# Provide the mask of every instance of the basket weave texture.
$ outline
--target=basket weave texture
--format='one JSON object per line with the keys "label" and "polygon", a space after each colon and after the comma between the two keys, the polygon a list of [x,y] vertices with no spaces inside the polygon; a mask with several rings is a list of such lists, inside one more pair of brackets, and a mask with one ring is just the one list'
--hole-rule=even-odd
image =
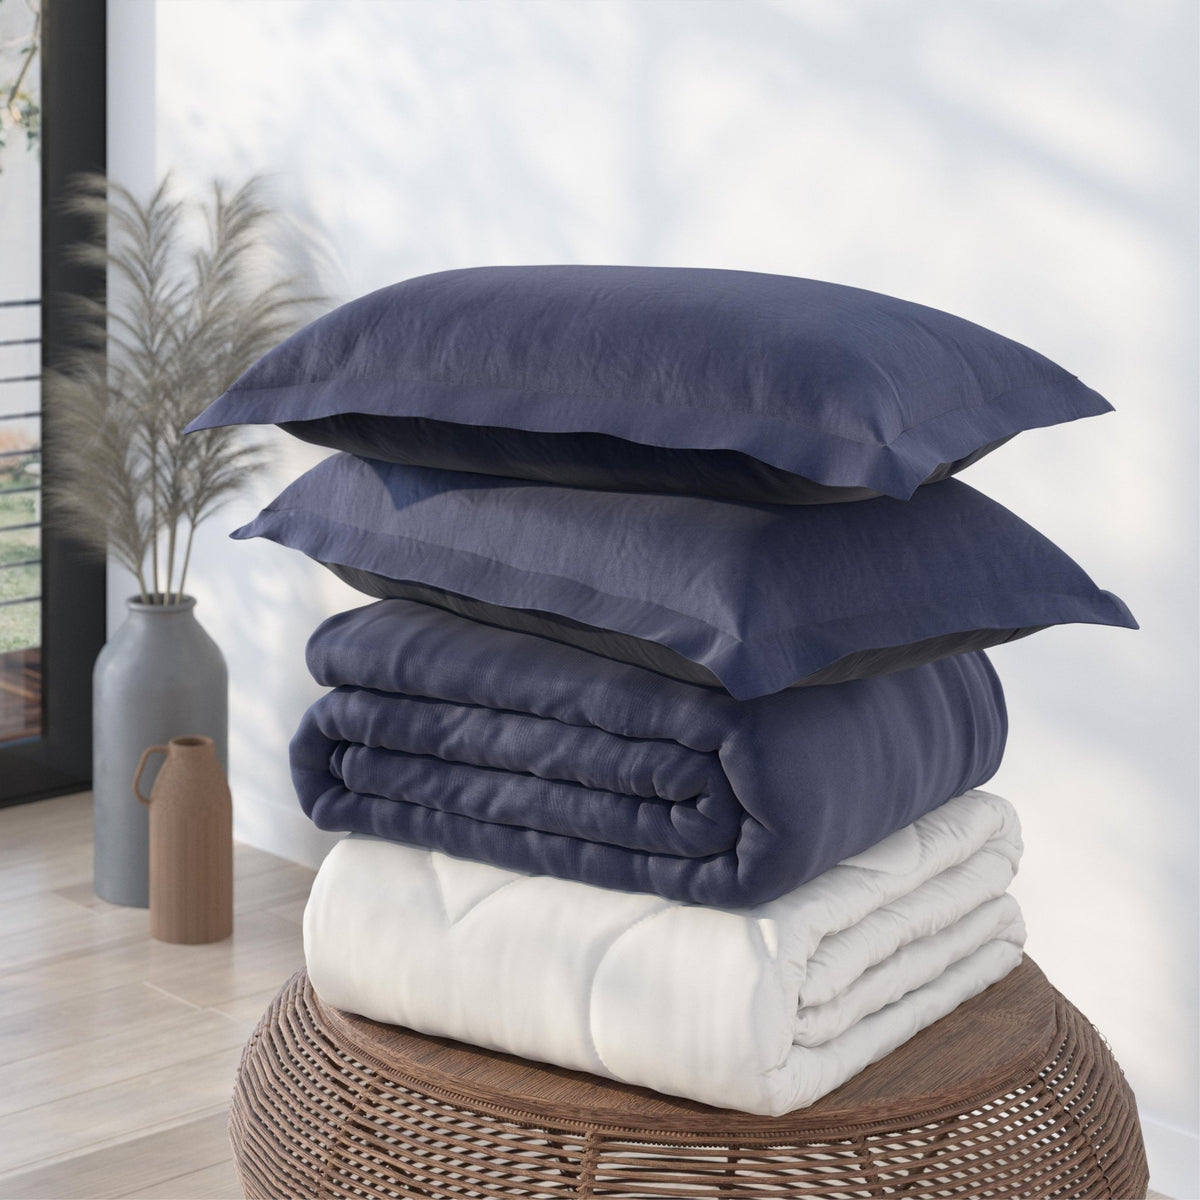
{"label": "basket weave texture", "polygon": [[303,971],[288,982],[266,1013],[243,1053],[232,1109],[231,1136],[243,1191],[256,1200],[347,1198],[445,1200],[483,1197],[732,1200],[767,1197],[843,1200],[880,1197],[1141,1200],[1149,1177],[1134,1100],[1120,1069],[1097,1032],[1027,958],[1015,972],[813,1106],[775,1119],[721,1110],[364,1020],[320,1005]]}

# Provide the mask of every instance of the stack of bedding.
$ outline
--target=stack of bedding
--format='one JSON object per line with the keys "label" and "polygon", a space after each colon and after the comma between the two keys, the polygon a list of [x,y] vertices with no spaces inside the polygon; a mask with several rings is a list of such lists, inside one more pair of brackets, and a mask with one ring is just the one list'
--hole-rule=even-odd
{"label": "stack of bedding", "polygon": [[1020,959],[1025,927],[1008,889],[1022,852],[1017,815],[1005,800],[978,790],[999,768],[1007,731],[1003,692],[983,649],[1065,622],[1135,625],[1126,607],[1014,514],[950,476],[1021,431],[1109,410],[1105,400],[1037,353],[948,314],[853,288],[735,271],[535,266],[448,272],[405,282],[341,307],[270,352],[191,427],[267,422],[339,451],[291,485],[236,537],[263,536],[312,556],[376,602],[327,619],[309,639],[308,668],[329,691],[306,713],[291,745],[292,774],[302,808],[321,828],[349,831],[320,869],[304,921],[308,973],[324,1002],[374,1018],[721,1106],[774,1115],[811,1103],[1010,971]]}

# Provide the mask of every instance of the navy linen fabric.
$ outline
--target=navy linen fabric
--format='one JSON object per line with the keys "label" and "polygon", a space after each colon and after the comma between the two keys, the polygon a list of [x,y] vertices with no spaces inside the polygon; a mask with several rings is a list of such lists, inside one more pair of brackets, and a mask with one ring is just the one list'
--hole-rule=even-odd
{"label": "navy linen fabric", "polygon": [[942,311],[860,289],[787,276],[709,269],[590,266],[468,268],[411,279],[352,301],[308,326],[268,353],[188,427],[272,422],[307,440],[380,459],[577,485],[797,503],[857,500],[880,493],[907,499],[919,485],[961,468],[1020,431],[1110,411],[1109,403],[1062,368],[1025,346]]}
{"label": "navy linen fabric", "polygon": [[797,689],[746,702],[523,633],[494,628],[409,600],[386,600],[326,620],[309,640],[308,665],[317,681],[335,689],[309,708],[291,744],[291,772],[303,810],[323,829],[364,832],[510,868],[711,905],[748,906],[780,895],[992,776],[1000,763],[1008,727],[1000,684],[985,656],[976,652],[881,678],[813,689]]}
{"label": "navy linen fabric", "polygon": [[[402,598],[432,604],[475,620],[563,642],[615,660],[650,669],[684,682],[721,688],[721,682],[711,670],[658,643],[581,623],[553,613],[493,605],[425,584],[399,581],[377,573],[325,562],[332,572],[356,589],[376,598]],[[820,686],[885,674],[959,653],[988,648],[1045,628],[1040,626],[1010,630],[989,629],[952,632],[900,646],[867,649],[847,654],[790,686]]]}
{"label": "navy linen fabric", "polygon": [[[874,675],[1009,640],[1039,627],[1068,622],[1135,625],[1123,602],[1098,588],[1069,557],[1009,511],[955,479],[928,485],[907,502],[879,498],[854,504],[788,507],[683,496],[594,491],[392,464],[335,454],[296,481],[234,537],[264,536],[330,564],[373,574],[368,585],[419,584],[491,605],[483,619],[506,625],[504,610],[534,610],[567,619],[535,626],[533,632],[571,642],[570,622],[665,647],[679,658],[702,667],[737,699],[770,694],[798,683]],[[589,648],[629,658],[610,642],[592,640]],[[633,661],[678,675],[648,655]],[[435,589],[419,599],[439,601]]]}

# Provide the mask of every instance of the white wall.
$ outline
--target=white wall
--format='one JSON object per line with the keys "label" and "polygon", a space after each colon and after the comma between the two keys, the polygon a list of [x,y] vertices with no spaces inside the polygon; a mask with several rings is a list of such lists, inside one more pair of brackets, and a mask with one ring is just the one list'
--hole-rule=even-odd
{"label": "white wall", "polygon": [[[286,203],[327,230],[345,298],[413,274],[481,263],[594,262],[724,266],[819,277],[888,292],[959,313],[1041,349],[1112,399],[1117,415],[1022,436],[971,470],[969,480],[1035,523],[1133,607],[1142,631],[1055,629],[994,652],[1012,708],[1011,748],[994,786],[1020,806],[1029,847],[1018,889],[1029,919],[1031,954],[1111,1040],[1149,1119],[1155,1185],[1180,1197],[1200,1195],[1196,1178],[1196,770],[1194,237],[1196,5],[1190,0],[525,0],[372,2],[359,0],[109,0],[110,9],[158,19],[153,55],[135,39],[112,42],[116,74],[156,71],[156,138],[114,126],[114,163],[128,138],[139,156],[190,184],[272,170]],[[282,465],[206,529],[193,569],[200,616],[226,650],[233,684],[233,778],[240,836],[309,862],[328,844],[299,818],[286,773],[286,739],[315,691],[301,664],[303,641],[321,616],[359,601],[323,571],[272,545],[223,540],[313,454],[280,438]]]}

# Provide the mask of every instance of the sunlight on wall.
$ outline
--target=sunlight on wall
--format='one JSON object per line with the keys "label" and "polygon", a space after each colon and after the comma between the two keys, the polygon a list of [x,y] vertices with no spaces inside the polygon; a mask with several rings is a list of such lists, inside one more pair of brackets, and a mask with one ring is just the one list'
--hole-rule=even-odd
{"label": "sunlight on wall", "polygon": [[[947,308],[1037,347],[1112,398],[1118,414],[1072,427],[1028,433],[972,469],[969,480],[1038,526],[1130,604],[1143,630],[1052,630],[995,652],[1008,693],[1014,734],[996,786],[1024,813],[1029,853],[1020,883],[1034,951],[1051,976],[1110,1037],[1147,1113],[1195,1130],[1195,629],[1195,403],[1193,234],[1195,6],[1185,0],[979,0],[760,0],[441,3],[295,0],[176,0],[157,6],[158,162],[191,183],[272,170],[285,203],[328,232],[343,298],[422,272],[486,263],[583,261],[740,267],[849,282]],[[266,544],[228,545],[221,535],[255,509],[249,499],[217,519],[196,556],[196,588],[234,669],[235,781],[241,831],[263,844],[313,858],[325,843],[297,830],[284,757],[288,736],[312,691],[298,654],[319,618],[353,601],[336,581]]]}

